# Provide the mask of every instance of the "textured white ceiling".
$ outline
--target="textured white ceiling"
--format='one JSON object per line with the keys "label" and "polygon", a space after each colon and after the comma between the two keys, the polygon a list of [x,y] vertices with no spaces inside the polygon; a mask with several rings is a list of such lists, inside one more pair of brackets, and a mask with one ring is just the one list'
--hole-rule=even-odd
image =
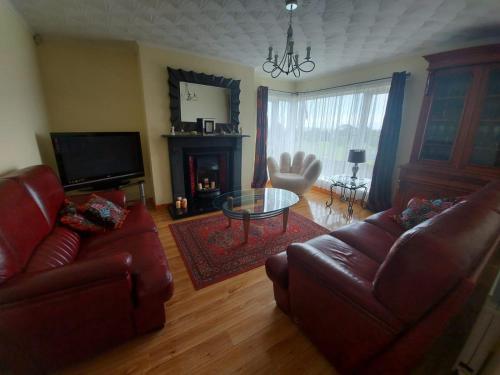
{"label": "textured white ceiling", "polygon": [[[81,37],[141,41],[230,60],[258,68],[266,58],[269,44],[282,53],[284,46],[288,17],[283,0],[10,0],[25,18],[34,31],[43,35],[65,35]],[[500,0],[299,0],[299,7],[294,14],[295,20],[294,25],[296,48],[303,57],[307,43],[312,46],[312,55],[317,64],[315,74],[327,72],[388,59],[397,56],[435,52],[466,45],[494,42],[500,42]]]}

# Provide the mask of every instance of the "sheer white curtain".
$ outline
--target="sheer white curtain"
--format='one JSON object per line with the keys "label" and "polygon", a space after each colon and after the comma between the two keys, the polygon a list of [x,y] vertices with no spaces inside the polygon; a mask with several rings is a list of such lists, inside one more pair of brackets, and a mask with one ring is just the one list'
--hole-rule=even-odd
{"label": "sheer white curtain", "polygon": [[359,165],[358,177],[371,178],[375,159],[390,86],[390,79],[364,84],[359,84],[310,93],[288,94],[269,90],[268,115],[268,131],[267,154],[279,160],[281,153],[287,151],[292,155],[298,151],[314,154],[322,161],[323,167],[322,173],[316,185],[328,189],[331,176],[339,174],[351,174],[352,164],[347,162],[348,153],[349,149],[365,149],[367,162]]}

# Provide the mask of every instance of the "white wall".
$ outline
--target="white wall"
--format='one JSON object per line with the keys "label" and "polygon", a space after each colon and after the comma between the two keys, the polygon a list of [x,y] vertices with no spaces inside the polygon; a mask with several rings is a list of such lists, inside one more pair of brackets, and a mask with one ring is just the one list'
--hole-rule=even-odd
{"label": "white wall", "polygon": [[0,158],[0,174],[15,169],[41,163],[42,159],[38,144],[40,144],[44,157],[49,147],[47,121],[43,96],[41,88],[34,44],[31,31],[22,19],[6,0],[0,0]]}

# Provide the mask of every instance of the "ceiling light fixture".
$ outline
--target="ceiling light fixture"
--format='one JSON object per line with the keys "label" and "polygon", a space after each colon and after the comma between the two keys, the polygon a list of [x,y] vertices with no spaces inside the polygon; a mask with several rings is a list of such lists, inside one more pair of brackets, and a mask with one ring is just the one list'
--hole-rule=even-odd
{"label": "ceiling light fixture", "polygon": [[297,0],[285,0],[285,8],[290,14],[289,25],[287,33],[287,38],[285,50],[282,58],[278,61],[278,52],[274,56],[274,62],[273,59],[273,47],[270,45],[268,52],[268,56],[262,67],[265,72],[271,74],[271,78],[276,78],[283,73],[288,75],[292,72],[296,78],[300,77],[301,73],[307,73],[313,71],[315,67],[315,63],[311,58],[311,48],[309,45],[306,49],[306,58],[299,64],[299,54],[294,52],[294,45],[292,21],[293,11],[298,8]]}

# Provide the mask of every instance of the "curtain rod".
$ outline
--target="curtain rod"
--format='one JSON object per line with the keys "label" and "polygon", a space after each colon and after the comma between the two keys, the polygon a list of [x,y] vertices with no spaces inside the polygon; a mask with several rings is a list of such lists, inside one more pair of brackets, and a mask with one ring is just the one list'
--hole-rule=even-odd
{"label": "curtain rod", "polygon": [[[288,92],[290,91],[277,90],[269,88],[268,90],[271,91],[285,93],[298,95],[296,94],[302,94],[307,93],[324,91],[336,88],[340,88],[345,87],[361,84],[373,82],[390,79],[393,77],[392,76],[390,76],[386,77],[363,81],[347,84],[329,87],[327,88],[312,90],[306,91]],[[411,73],[406,73],[406,79],[408,79],[411,75]]]}

